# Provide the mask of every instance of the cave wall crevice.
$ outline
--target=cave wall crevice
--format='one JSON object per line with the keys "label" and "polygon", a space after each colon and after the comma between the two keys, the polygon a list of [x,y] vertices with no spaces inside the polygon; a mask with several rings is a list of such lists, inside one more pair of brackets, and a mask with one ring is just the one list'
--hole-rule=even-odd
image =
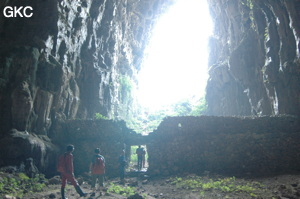
{"label": "cave wall crevice", "polygon": [[[294,23],[299,17],[300,1],[258,1],[254,0],[228,1],[219,1],[209,0],[210,9],[212,18],[215,25],[214,33],[210,41],[210,59],[209,57],[210,76],[207,87],[207,92],[208,114],[213,115],[254,115],[252,116],[287,114],[298,115],[300,112],[299,96],[300,90],[299,69],[300,65],[299,56],[299,23]],[[231,82],[234,87],[241,88],[236,92],[221,81],[220,80],[220,75],[228,77],[226,82]],[[222,67],[224,68],[223,72],[219,72]]]}

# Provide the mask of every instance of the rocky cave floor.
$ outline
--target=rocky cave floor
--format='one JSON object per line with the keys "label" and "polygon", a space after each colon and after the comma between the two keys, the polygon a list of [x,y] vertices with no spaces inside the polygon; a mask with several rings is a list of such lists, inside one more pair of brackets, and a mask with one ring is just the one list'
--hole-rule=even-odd
{"label": "rocky cave floor", "polygon": [[[66,192],[66,196],[69,199],[77,199],[81,198],[92,199],[104,198],[111,199],[124,199],[128,198],[133,199],[151,199],[155,198],[176,199],[215,199],[226,198],[241,199],[245,198],[274,199],[295,199],[300,198],[300,174],[286,175],[282,175],[270,177],[258,178],[248,178],[228,177],[216,175],[211,175],[207,174],[202,176],[190,175],[166,177],[159,177],[151,178],[141,173],[139,176],[126,177],[125,185],[120,184],[118,179],[107,179],[105,188],[102,190],[97,190],[94,195],[90,187],[88,178],[84,177],[77,177],[83,191],[87,193],[87,197],[79,197],[75,190],[71,185],[67,185]],[[32,199],[47,199],[49,198],[60,199],[60,183],[59,176],[55,176],[54,178],[49,179],[49,183],[42,192],[33,193],[25,195],[21,198]],[[2,197],[5,199],[18,199],[18,197],[13,197],[7,194]],[[126,192],[131,192],[136,194],[132,196],[126,195]],[[118,194],[113,192],[121,192]]]}

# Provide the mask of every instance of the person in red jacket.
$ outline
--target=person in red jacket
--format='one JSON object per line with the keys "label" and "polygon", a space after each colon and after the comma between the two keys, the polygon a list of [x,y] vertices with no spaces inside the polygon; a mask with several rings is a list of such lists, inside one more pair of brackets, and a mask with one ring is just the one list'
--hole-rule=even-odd
{"label": "person in red jacket", "polygon": [[75,178],[74,173],[73,160],[73,156],[72,152],[74,151],[74,146],[72,145],[68,145],[67,148],[67,150],[64,155],[65,161],[65,170],[62,172],[61,173],[62,182],[61,187],[61,193],[62,199],[67,199],[65,196],[65,187],[68,180],[75,188],[80,197],[88,195],[82,191],[76,179]]}
{"label": "person in red jacket", "polygon": [[100,148],[96,148],[94,151],[95,153],[91,161],[90,166],[90,171],[92,175],[92,180],[91,187],[93,190],[93,194],[90,196],[94,196],[96,189],[96,185],[97,179],[100,186],[99,189],[103,188],[104,186],[105,165],[105,159],[100,153]]}

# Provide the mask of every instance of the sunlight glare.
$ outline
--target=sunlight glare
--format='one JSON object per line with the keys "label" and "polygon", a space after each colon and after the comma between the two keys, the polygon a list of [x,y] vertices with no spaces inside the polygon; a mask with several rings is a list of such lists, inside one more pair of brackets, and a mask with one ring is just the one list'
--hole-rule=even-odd
{"label": "sunlight glare", "polygon": [[164,15],[159,20],[153,32],[152,37],[146,50],[146,57],[139,75],[139,80],[138,99],[141,105],[153,109],[158,109],[166,105],[177,102],[181,100],[195,96],[199,97],[204,95],[205,91],[206,83],[208,76],[207,71],[208,49],[208,38],[212,32],[212,24],[206,0],[178,0],[178,2]]}

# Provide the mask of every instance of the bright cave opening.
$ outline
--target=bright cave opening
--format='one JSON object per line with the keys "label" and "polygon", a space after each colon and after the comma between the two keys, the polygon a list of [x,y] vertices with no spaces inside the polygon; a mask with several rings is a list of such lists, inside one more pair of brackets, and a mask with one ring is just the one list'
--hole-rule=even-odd
{"label": "bright cave opening", "polygon": [[146,49],[146,55],[140,72],[138,78],[138,101],[143,110],[140,115],[142,121],[146,121],[141,124],[142,128],[140,130],[142,134],[146,134],[156,127],[165,116],[175,116],[200,115],[206,110],[205,93],[205,89],[208,76],[208,39],[212,32],[212,21],[209,12],[208,6],[206,1],[194,0],[178,0],[158,21],[154,29],[148,46]]}

